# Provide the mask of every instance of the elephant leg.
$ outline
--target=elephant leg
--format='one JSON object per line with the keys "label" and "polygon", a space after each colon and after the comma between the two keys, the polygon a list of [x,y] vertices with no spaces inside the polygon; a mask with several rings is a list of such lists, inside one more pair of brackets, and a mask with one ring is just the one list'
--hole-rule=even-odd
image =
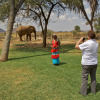
{"label": "elephant leg", "polygon": [[31,33],[29,36],[29,40],[31,41]]}
{"label": "elephant leg", "polygon": [[26,39],[28,42],[28,34],[26,34]]}
{"label": "elephant leg", "polygon": [[23,36],[19,35],[20,41],[24,41],[22,39],[22,37]]}

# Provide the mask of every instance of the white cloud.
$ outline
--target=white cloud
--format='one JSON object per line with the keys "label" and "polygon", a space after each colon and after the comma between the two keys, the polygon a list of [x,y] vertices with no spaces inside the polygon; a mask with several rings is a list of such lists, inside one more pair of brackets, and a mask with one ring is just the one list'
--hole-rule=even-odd
{"label": "white cloud", "polygon": [[61,20],[63,20],[67,18],[63,15],[62,15],[58,18]]}
{"label": "white cloud", "polygon": [[50,17],[52,17],[56,14],[53,13],[51,13]]}
{"label": "white cloud", "polygon": [[76,17],[71,18],[74,20],[75,20],[78,18]]}
{"label": "white cloud", "polygon": [[85,0],[83,3],[86,7],[87,3]]}
{"label": "white cloud", "polygon": [[68,18],[69,21],[73,20],[71,19],[73,18]]}
{"label": "white cloud", "polygon": [[86,9],[86,13],[90,15],[91,13],[91,12],[90,8],[86,8],[85,11]]}
{"label": "white cloud", "polygon": [[77,17],[71,17],[73,18],[68,18],[69,21],[77,20]]}
{"label": "white cloud", "polygon": [[0,28],[6,30],[7,25],[6,24],[5,22],[1,22],[0,20]]}
{"label": "white cloud", "polygon": [[83,22],[80,24],[85,25],[85,23]]}
{"label": "white cloud", "polygon": [[63,15],[59,16],[60,21],[61,20],[65,20],[67,16],[67,13],[66,13]]}

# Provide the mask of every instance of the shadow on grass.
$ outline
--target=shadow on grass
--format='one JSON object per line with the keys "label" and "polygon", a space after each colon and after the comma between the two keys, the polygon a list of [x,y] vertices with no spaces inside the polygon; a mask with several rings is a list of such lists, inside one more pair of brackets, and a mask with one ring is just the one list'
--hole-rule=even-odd
{"label": "shadow on grass", "polygon": [[[97,83],[96,86],[96,92],[99,92],[100,90],[100,83]],[[89,83],[88,86],[87,93],[90,94],[91,92],[91,85]]]}
{"label": "shadow on grass", "polygon": [[[14,51],[27,52],[33,52],[31,53],[39,52],[46,53],[44,54],[36,55],[23,57],[17,58],[12,58],[8,60],[12,60],[21,59],[29,58],[33,57],[46,55],[51,54],[51,47],[42,48],[44,47],[31,48],[27,47],[29,48],[25,47],[27,48],[16,48],[13,50],[10,51]],[[72,50],[76,48],[74,46],[76,45],[72,44],[69,44],[65,45],[61,45],[60,50],[59,49],[60,53],[67,53],[68,51],[68,54],[70,50]],[[62,62],[61,62],[61,64],[67,64]],[[75,53],[75,52],[70,52],[71,53]],[[77,51],[76,54],[77,53],[78,53]],[[80,51],[80,53],[81,53],[81,52]]]}
{"label": "shadow on grass", "polygon": [[66,45],[62,45],[60,48],[60,52],[62,53],[66,53],[70,51],[71,50],[75,49],[75,45],[73,44],[68,44]]}
{"label": "shadow on grass", "polygon": [[[26,44],[28,45],[24,44],[13,44],[16,46],[15,50],[17,51],[28,52],[34,52],[32,53],[40,51],[43,52],[50,52],[51,50],[51,46],[50,48],[51,44],[47,44],[47,47],[42,47],[42,44],[30,43],[32,44]],[[75,52],[75,48],[75,44],[64,44],[66,45],[61,45],[59,49],[60,53],[80,53],[82,52],[80,50],[76,50]],[[70,50],[74,50],[74,51],[72,51]],[[98,53],[100,53],[99,51]],[[69,51],[70,51],[71,52],[69,52]]]}
{"label": "shadow on grass", "polygon": [[97,83],[97,87],[96,85],[97,89],[97,93],[98,92],[100,91],[100,83]]}
{"label": "shadow on grass", "polygon": [[[45,48],[41,47],[26,47],[22,48],[22,47],[15,48],[16,51],[29,52],[39,52],[37,51],[46,52],[51,52],[51,47],[49,46]],[[60,51],[60,53],[66,53],[71,50],[75,49],[75,45],[73,44],[69,44],[65,45],[61,45],[59,49]]]}
{"label": "shadow on grass", "polygon": [[52,53],[46,53],[48,54],[43,54],[39,55],[29,56],[17,58],[11,58],[7,61],[11,60],[15,60],[20,59],[30,58],[38,56],[42,56],[47,55]]}
{"label": "shadow on grass", "polygon": [[58,65],[68,64],[64,62],[60,62],[61,63]]}

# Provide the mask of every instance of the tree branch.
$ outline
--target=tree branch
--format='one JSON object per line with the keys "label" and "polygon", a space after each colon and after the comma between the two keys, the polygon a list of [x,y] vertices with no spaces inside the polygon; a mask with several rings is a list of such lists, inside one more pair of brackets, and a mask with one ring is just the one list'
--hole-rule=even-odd
{"label": "tree branch", "polygon": [[98,3],[97,0],[93,0],[91,7],[92,10],[91,15],[91,22],[93,22],[95,12],[97,8]]}
{"label": "tree branch", "polygon": [[41,12],[46,22],[46,18],[44,13],[43,10],[42,6],[40,4],[36,4],[40,7],[41,11]]}
{"label": "tree branch", "polygon": [[[31,11],[37,15],[40,20],[40,24],[43,31],[43,25],[41,19],[41,14],[39,14],[33,10],[32,9],[28,9]],[[26,10],[27,10],[27,9],[23,9]]]}
{"label": "tree branch", "polygon": [[43,30],[43,25],[41,19],[40,17],[40,24],[43,32],[44,28]]}
{"label": "tree branch", "polygon": [[25,0],[20,0],[18,4],[16,5],[15,9],[15,13],[16,15],[18,11],[20,7],[21,7]]}
{"label": "tree branch", "polygon": [[88,17],[84,7],[83,0],[80,0],[81,6],[80,10],[81,8],[81,13],[82,11],[84,15],[86,20],[90,23],[90,21]]}

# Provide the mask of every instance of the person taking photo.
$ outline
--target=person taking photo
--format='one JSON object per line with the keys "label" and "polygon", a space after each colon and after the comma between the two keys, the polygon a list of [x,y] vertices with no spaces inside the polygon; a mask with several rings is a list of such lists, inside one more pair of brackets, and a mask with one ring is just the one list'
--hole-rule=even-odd
{"label": "person taking photo", "polygon": [[81,62],[82,66],[82,76],[81,87],[80,94],[84,96],[88,95],[87,94],[88,77],[89,73],[90,74],[91,82],[91,91],[94,95],[96,92],[96,73],[98,61],[98,55],[97,57],[98,53],[98,49],[99,45],[96,41],[95,38],[96,36],[94,31],[89,31],[88,34],[88,39],[87,41],[82,43],[83,44],[79,44],[83,41],[83,37],[79,39],[80,40],[76,43],[75,48],[81,50],[82,50],[82,58]]}

